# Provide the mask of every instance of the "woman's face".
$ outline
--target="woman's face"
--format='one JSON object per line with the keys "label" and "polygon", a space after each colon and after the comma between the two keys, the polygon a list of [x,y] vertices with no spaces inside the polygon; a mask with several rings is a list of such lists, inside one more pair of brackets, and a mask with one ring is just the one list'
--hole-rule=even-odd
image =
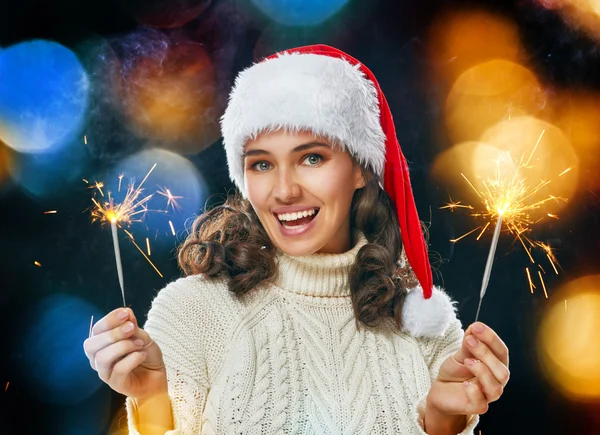
{"label": "woman's face", "polygon": [[260,135],[246,144],[244,156],[245,180],[249,200],[273,244],[288,255],[301,256],[316,253],[342,253],[350,249],[350,207],[355,190],[364,186],[364,180],[360,167],[353,161],[348,153],[332,146],[328,141],[309,133],[289,133],[281,130]]}

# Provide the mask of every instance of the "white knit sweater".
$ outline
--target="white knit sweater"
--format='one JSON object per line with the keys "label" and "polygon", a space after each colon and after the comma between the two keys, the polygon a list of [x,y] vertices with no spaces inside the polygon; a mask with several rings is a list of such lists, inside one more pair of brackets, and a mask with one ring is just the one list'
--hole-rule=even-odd
{"label": "white knit sweater", "polygon": [[[211,280],[198,275],[180,279],[162,289],[153,301],[144,328],[160,346],[166,363],[175,427],[168,435],[219,434],[295,434],[342,435],[425,434],[422,424],[424,400],[442,362],[460,347],[464,331],[456,318],[442,338],[415,338],[398,329],[390,319],[373,330],[357,330],[349,293],[348,274],[358,251],[368,240],[359,233],[357,242],[351,250],[341,254],[316,254],[294,258],[278,252],[279,276],[273,284],[263,285],[241,298],[228,292],[225,279]],[[128,397],[126,401],[130,434],[137,435],[135,408]],[[480,418],[474,414],[462,434],[472,434]]]}

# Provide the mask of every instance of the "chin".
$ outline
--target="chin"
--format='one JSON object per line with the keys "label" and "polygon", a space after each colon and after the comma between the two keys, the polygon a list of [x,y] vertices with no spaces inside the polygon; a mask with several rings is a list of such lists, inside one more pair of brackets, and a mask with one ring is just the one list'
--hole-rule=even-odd
{"label": "chin", "polygon": [[[322,244],[318,243],[317,237],[313,236],[307,236],[303,239],[294,240],[288,239],[283,236],[278,234],[276,238],[271,238],[275,241],[275,246],[284,253],[290,256],[304,256],[313,254],[317,252],[322,248]],[[278,229],[274,230],[278,232]]]}

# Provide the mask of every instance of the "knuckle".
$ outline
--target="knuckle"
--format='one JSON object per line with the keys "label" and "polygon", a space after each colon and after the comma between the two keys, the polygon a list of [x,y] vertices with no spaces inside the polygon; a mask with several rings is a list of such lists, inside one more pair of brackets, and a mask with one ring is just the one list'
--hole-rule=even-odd
{"label": "knuckle", "polygon": [[501,385],[498,385],[492,389],[492,397],[494,401],[499,399],[503,393],[503,389]]}
{"label": "knuckle", "polygon": [[85,353],[92,353],[91,350],[91,342],[90,337],[83,342],[83,348]]}
{"label": "knuckle", "polygon": [[506,385],[508,382],[510,378],[510,370],[507,368],[503,373],[501,377],[501,381],[503,385]]}
{"label": "knuckle", "polygon": [[480,343],[480,346],[478,346],[478,356],[482,358],[486,357],[490,352],[489,348],[483,343]]}

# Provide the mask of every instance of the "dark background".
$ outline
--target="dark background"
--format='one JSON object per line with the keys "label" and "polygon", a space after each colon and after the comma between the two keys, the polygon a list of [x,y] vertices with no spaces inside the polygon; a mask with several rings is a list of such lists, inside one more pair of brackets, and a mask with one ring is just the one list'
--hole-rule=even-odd
{"label": "dark background", "polygon": [[[556,11],[544,8],[544,2],[524,1],[352,0],[337,15],[318,26],[293,26],[276,23],[248,1],[218,0],[203,3],[206,7],[187,24],[170,29],[144,26],[125,10],[139,5],[135,2],[61,0],[57,1],[5,0],[0,7],[0,47],[4,48],[32,39],[51,39],[74,51],[88,62],[93,55],[81,47],[86,41],[102,39],[111,43],[118,55],[123,47],[119,40],[143,28],[199,42],[212,59],[217,77],[217,99],[224,101],[236,73],[261,55],[293,46],[314,43],[332,44],[363,61],[376,75],[394,113],[399,140],[410,163],[415,196],[422,219],[429,222],[431,248],[439,257],[437,281],[458,301],[459,316],[465,325],[474,320],[482,276],[489,245],[469,238],[453,245],[447,241],[470,227],[469,218],[438,209],[449,199],[446,187],[430,180],[430,169],[436,155],[448,144],[441,127],[443,102],[438,96],[442,89],[432,77],[426,40],[432,22],[454,8],[478,6],[507,18],[515,24],[530,67],[547,87],[595,92],[600,86],[600,44],[586,33],[567,24]],[[9,179],[0,185],[0,236],[2,280],[0,295],[0,434],[112,434],[123,428],[123,398],[100,382],[83,355],[82,343],[87,335],[91,314],[97,318],[122,304],[114,263],[113,247],[108,228],[89,224],[90,191],[82,186],[81,178],[99,179],[120,160],[144,148],[146,142],[136,139],[117,115],[89,116],[86,131],[91,142],[82,147],[86,163],[63,181],[60,176],[52,193],[36,197]],[[567,398],[546,379],[538,363],[536,331],[548,300],[539,292],[532,295],[523,278],[523,255],[513,252],[511,240],[501,239],[488,291],[483,302],[480,319],[496,330],[511,350],[511,379],[500,402],[493,403],[477,429],[483,434],[600,434],[598,402],[585,402]],[[572,199],[561,220],[541,228],[536,237],[557,246],[562,273],[547,280],[549,292],[575,277],[597,273],[599,191],[592,182]],[[141,318],[158,290],[180,274],[173,249],[185,234],[179,230],[177,237],[156,247],[151,256],[165,277],[159,277],[132,246],[121,239],[127,302]],[[218,139],[200,151],[188,156],[206,181],[204,195],[188,217],[201,212],[202,205],[214,203],[231,188],[221,144]],[[87,105],[90,113],[106,102],[96,93]],[[195,2],[170,2],[181,10]],[[59,210],[56,215],[44,215],[45,210]],[[585,176],[595,177],[593,167]]]}

